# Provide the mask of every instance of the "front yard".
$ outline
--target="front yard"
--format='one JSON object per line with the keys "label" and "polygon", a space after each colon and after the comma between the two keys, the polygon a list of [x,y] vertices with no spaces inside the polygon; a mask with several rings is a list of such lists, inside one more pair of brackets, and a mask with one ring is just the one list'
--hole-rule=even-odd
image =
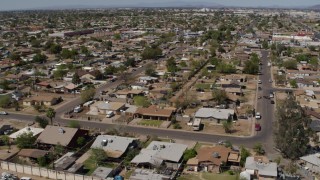
{"label": "front yard", "polygon": [[237,176],[235,175],[221,174],[217,174],[205,172],[201,173],[202,172],[198,173],[191,173],[187,175],[180,175],[182,176],[177,179],[179,180],[237,180]]}
{"label": "front yard", "polygon": [[138,125],[147,126],[152,126],[157,127],[162,126],[160,125],[164,122],[163,121],[157,120],[147,120],[143,119],[141,120],[137,123]]}

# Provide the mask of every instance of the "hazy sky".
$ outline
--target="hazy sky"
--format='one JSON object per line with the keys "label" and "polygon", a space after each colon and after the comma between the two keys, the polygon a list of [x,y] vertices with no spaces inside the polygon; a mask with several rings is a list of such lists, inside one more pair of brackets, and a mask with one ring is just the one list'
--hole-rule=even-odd
{"label": "hazy sky", "polygon": [[216,3],[221,5],[232,6],[289,6],[300,7],[311,6],[316,4],[320,4],[320,0],[0,0],[0,10],[24,9],[45,8],[56,7],[60,7],[67,6],[65,7],[80,6],[98,6],[100,5],[105,7],[109,5],[110,6],[139,5],[143,6],[145,3],[149,6],[153,4],[155,5],[160,3],[161,5],[166,4],[170,7],[170,3],[182,2],[186,4],[192,2],[193,5],[195,2],[199,2],[202,4],[207,3],[205,2]]}

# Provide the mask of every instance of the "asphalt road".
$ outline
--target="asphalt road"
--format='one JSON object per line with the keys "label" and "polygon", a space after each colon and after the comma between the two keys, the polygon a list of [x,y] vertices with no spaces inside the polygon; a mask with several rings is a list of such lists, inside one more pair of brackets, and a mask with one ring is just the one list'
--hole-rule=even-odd
{"label": "asphalt road", "polygon": [[[273,147],[272,143],[272,123],[274,118],[273,115],[274,111],[269,99],[259,99],[257,105],[257,111],[261,112],[262,118],[259,123],[261,124],[262,130],[255,135],[251,137],[237,137],[218,135],[207,134],[200,132],[189,132],[177,130],[162,129],[156,128],[148,128],[133,126],[125,126],[110,124],[106,124],[97,122],[89,121],[80,121],[81,126],[87,128],[92,128],[99,129],[103,131],[108,129],[117,128],[125,132],[148,135],[156,135],[160,137],[166,137],[174,139],[180,139],[211,143],[215,143],[221,140],[228,140],[237,145],[243,145],[248,147],[252,147],[256,142],[260,142],[264,144],[267,152],[271,152]],[[268,52],[263,51],[262,56],[263,65],[262,71],[263,75],[260,76],[262,83],[262,89],[261,93],[264,95],[269,95],[269,91],[272,89],[271,84],[267,81],[271,78],[269,66],[267,68],[268,57],[267,59]],[[65,126],[69,120],[60,118],[61,115],[66,111],[73,108],[80,103],[80,98],[76,98],[56,110],[57,114],[55,120],[53,121]],[[7,116],[9,119],[13,119],[30,121],[34,121],[34,116],[30,115],[16,114],[12,113]],[[106,88],[111,88],[116,86],[122,82],[119,79],[118,81],[104,85],[97,89],[97,92]],[[132,76],[136,76],[143,71],[144,71],[146,66],[144,66],[133,72]],[[179,49],[175,50],[179,52]]]}

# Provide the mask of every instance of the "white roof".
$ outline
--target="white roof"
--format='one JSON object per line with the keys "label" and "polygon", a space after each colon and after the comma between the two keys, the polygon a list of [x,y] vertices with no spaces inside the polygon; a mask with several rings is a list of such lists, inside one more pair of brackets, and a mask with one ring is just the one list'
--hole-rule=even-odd
{"label": "white roof", "polygon": [[26,128],[21,129],[18,131],[14,133],[9,136],[10,138],[15,139],[19,136],[24,133],[30,133],[30,132],[34,135],[32,136],[36,136],[41,133],[44,129],[40,128],[28,127],[24,127]]}
{"label": "white roof", "polygon": [[161,161],[166,161],[179,162],[184,152],[187,148],[187,145],[174,143],[156,141],[152,141],[146,149],[142,149],[139,155],[136,156],[131,162],[136,164],[143,163],[149,163],[155,165],[160,164],[163,162]]}
{"label": "white roof", "polygon": [[245,169],[248,170],[257,170],[259,174],[259,175],[268,176],[277,177],[277,163],[271,162],[270,163],[258,162],[254,160],[254,157],[247,157],[245,164]]}
{"label": "white roof", "polygon": [[230,115],[232,115],[234,114],[234,110],[230,109],[224,109],[208,108],[201,108],[195,113],[195,117],[198,118],[207,118],[224,119],[228,119]]}
{"label": "white roof", "polygon": [[240,179],[250,180],[251,175],[250,177],[251,174],[253,175],[254,174],[254,170],[253,173],[250,173],[253,171],[251,170],[250,169],[251,172],[249,172],[247,170],[240,173]]}
{"label": "white roof", "polygon": [[320,167],[320,153],[317,153],[309,155],[301,157],[300,158],[300,159],[316,166]]}
{"label": "white roof", "polygon": [[[115,152],[121,156],[124,152],[125,153],[131,143],[135,140],[136,140],[135,138],[131,138],[118,136],[104,135],[99,135],[94,142],[91,147],[92,148],[101,148],[105,150],[106,151],[110,151]],[[102,145],[102,141],[108,141],[105,146]]]}

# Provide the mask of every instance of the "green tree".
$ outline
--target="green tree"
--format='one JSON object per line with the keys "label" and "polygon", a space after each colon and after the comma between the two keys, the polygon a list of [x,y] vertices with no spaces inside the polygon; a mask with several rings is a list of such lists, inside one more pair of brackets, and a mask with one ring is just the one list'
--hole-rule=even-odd
{"label": "green tree", "polygon": [[183,160],[186,162],[190,159],[196,157],[197,153],[196,150],[192,149],[188,149],[184,152],[183,156]]}
{"label": "green tree", "polygon": [[307,148],[309,143],[309,139],[308,137],[312,136],[312,131],[310,131],[309,126],[312,120],[306,116],[304,109],[294,100],[294,97],[290,96],[286,100],[281,102],[277,103],[277,108],[276,115],[277,119],[274,130],[274,138],[276,146],[282,153],[284,157],[294,160],[299,158],[307,153]]}
{"label": "green tree", "polygon": [[52,44],[51,46],[50,44],[49,51],[50,53],[55,54],[59,54],[62,50],[62,46],[58,44]]}
{"label": "green tree", "polygon": [[0,95],[0,107],[3,108],[8,108],[11,102],[11,100],[10,96],[6,95],[2,95],[1,97]]}
{"label": "green tree", "polygon": [[158,47],[146,47],[142,53],[141,56],[143,60],[150,59],[155,59],[159,56],[162,55],[162,50]]}
{"label": "green tree", "polygon": [[72,83],[76,85],[77,85],[81,83],[81,80],[77,72],[75,72],[72,78]]}
{"label": "green tree", "polygon": [[78,137],[77,140],[77,145],[80,147],[84,146],[86,142],[86,139],[83,137]]}
{"label": "green tree", "polygon": [[254,152],[258,155],[264,155],[265,153],[265,149],[264,151],[263,147],[261,143],[256,143],[253,148]]}
{"label": "green tree", "polygon": [[40,156],[42,157],[38,157],[37,160],[39,166],[42,167],[46,167],[48,165],[48,161],[46,157],[47,156]]}
{"label": "green tree", "polygon": [[41,128],[45,128],[49,123],[48,120],[42,117],[36,116],[35,118],[35,122],[37,122]]}
{"label": "green tree", "polygon": [[114,33],[114,37],[116,40],[120,40],[121,39],[121,35],[119,33],[116,33],[115,35]]}
{"label": "green tree", "polygon": [[226,102],[226,101],[228,97],[227,98],[227,93],[223,90],[218,89],[214,89],[212,93],[213,100],[217,102],[218,104],[222,104],[222,103]]}
{"label": "green tree", "polygon": [[136,96],[132,99],[134,100],[134,104],[138,106],[145,107],[149,107],[151,104],[147,97],[143,96]]}
{"label": "green tree", "polygon": [[236,71],[236,69],[234,65],[230,64],[229,64],[222,62],[223,63],[219,63],[217,66],[217,71],[220,73],[228,74],[235,73]]}
{"label": "green tree", "polygon": [[91,149],[91,157],[95,163],[97,165],[95,166],[99,166],[101,165],[106,161],[108,157],[106,152],[101,148],[95,148]]}
{"label": "green tree", "polygon": [[178,67],[177,66],[174,58],[172,57],[168,59],[166,63],[166,65],[168,72],[174,73],[178,71]]}
{"label": "green tree", "polygon": [[125,66],[130,67],[128,66],[135,67],[136,62],[134,58],[128,58],[124,63]]}
{"label": "green tree", "polygon": [[4,145],[8,146],[8,150],[9,150],[11,146],[10,141],[10,139],[8,135],[3,135],[2,137],[1,135],[1,140],[4,144]]}
{"label": "green tree", "polygon": [[74,120],[68,122],[68,126],[71,128],[80,128],[80,123],[78,121]]}
{"label": "green tree", "polygon": [[289,81],[291,87],[294,88],[298,88],[297,81],[294,79],[293,79]]}
{"label": "green tree", "polygon": [[29,149],[34,147],[34,144],[36,140],[36,137],[32,134],[34,133],[30,132],[28,133],[24,133],[20,134],[16,139],[15,142],[20,149],[29,148]]}
{"label": "green tree", "polygon": [[54,78],[57,79],[61,79],[67,74],[67,70],[59,69],[58,69],[54,71],[53,74]]}
{"label": "green tree", "polygon": [[105,68],[105,75],[112,75],[116,73],[117,72],[117,68],[113,66],[109,66]]}
{"label": "green tree", "polygon": [[147,67],[146,66],[145,73],[145,74],[149,76],[156,77],[157,75],[156,71],[155,70],[154,66],[150,65]]}
{"label": "green tree", "polygon": [[283,63],[283,67],[285,67],[287,69],[297,69],[297,61],[295,60],[287,60],[289,61],[284,61]]}
{"label": "green tree", "polygon": [[233,127],[232,121],[224,121],[223,124],[222,124],[225,131],[225,133],[231,133],[232,131],[232,125]]}
{"label": "green tree", "polygon": [[46,113],[46,115],[50,120],[51,125],[53,125],[53,118],[55,118],[56,113],[54,109],[53,108],[49,108]]}
{"label": "green tree", "polygon": [[81,92],[81,99],[83,103],[84,103],[93,99],[95,95],[95,93],[96,93],[94,88],[90,88],[88,89],[87,89]]}
{"label": "green tree", "polygon": [[46,55],[38,53],[39,54],[36,54],[33,58],[33,62],[39,63],[43,63],[46,62],[48,57]]}
{"label": "green tree", "polygon": [[319,61],[317,57],[312,57],[309,62],[309,63],[314,70],[317,70],[319,66]]}
{"label": "green tree", "polygon": [[240,164],[243,168],[244,167],[247,157],[249,157],[251,154],[247,149],[242,146],[240,149],[240,157],[241,155],[240,160]]}
{"label": "green tree", "polygon": [[262,43],[262,48],[264,49],[268,49],[268,43],[265,39]]}
{"label": "green tree", "polygon": [[10,55],[10,59],[13,60],[20,60],[21,58],[21,56],[20,55],[16,53],[13,53]]}

